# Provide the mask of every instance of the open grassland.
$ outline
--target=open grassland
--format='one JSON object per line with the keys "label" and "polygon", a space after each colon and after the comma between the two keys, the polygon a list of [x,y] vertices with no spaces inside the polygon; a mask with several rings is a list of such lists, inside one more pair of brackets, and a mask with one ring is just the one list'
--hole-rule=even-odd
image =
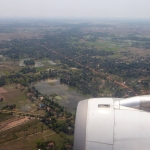
{"label": "open grassland", "polygon": [[[58,150],[60,150],[62,145],[63,145],[64,141],[64,139],[59,135],[54,132],[50,132],[46,131],[47,132],[32,135],[27,137],[22,138],[14,140],[14,141],[7,142],[3,144],[0,144],[0,149],[9,150],[10,150],[11,147],[11,150],[21,149],[26,150],[37,150],[36,146],[37,144],[37,142],[42,141],[40,142],[44,141],[48,141],[52,140],[55,141],[57,149]],[[45,135],[46,134],[48,135]]]}
{"label": "open grassland", "polygon": [[39,33],[39,32],[38,28],[34,28],[36,29],[32,28],[32,27],[27,29],[22,27],[19,28],[13,27],[11,25],[9,33],[8,31],[3,33],[0,33],[0,41],[6,40],[8,41],[12,39],[28,38],[30,38],[28,39],[35,37],[36,37],[36,38],[40,36]]}
{"label": "open grassland", "polygon": [[135,56],[139,56],[137,57],[142,56],[144,57],[145,56],[150,56],[150,49],[137,48],[133,47],[129,47],[128,49],[131,53],[133,57]]}
{"label": "open grassland", "polygon": [[5,76],[12,74],[14,72],[16,72],[20,70],[21,68],[18,64],[20,63],[18,62],[14,62],[10,60],[5,60],[7,61],[0,61],[0,74],[7,75]]}
{"label": "open grassland", "polygon": [[13,91],[16,90],[16,85],[14,84],[8,84],[10,85],[6,85],[2,87],[9,92],[9,91]]}
{"label": "open grassland", "polygon": [[8,119],[13,118],[11,117],[13,116],[8,113],[0,113],[0,122],[4,121]]}
{"label": "open grassland", "polygon": [[6,130],[8,130],[14,127],[24,123],[28,121],[29,121],[28,117],[13,117],[5,121],[2,121],[0,124],[0,132],[2,132]]}
{"label": "open grassland", "polygon": [[[29,121],[25,123],[20,125],[13,128],[11,128],[2,132],[0,132],[0,136],[1,138],[0,143],[3,143],[10,140],[14,140],[14,139],[13,137],[12,139],[12,135],[15,135],[16,138],[15,139],[17,138],[21,138],[24,137],[37,133],[42,132],[48,130],[48,127],[39,121],[40,120],[32,119],[34,120],[29,120]],[[9,121],[8,119],[7,123]],[[6,138],[3,138],[4,137]]]}
{"label": "open grassland", "polygon": [[99,40],[99,39],[95,41],[92,41],[83,39],[79,41],[71,40],[68,42],[75,46],[79,48],[85,48],[85,47],[89,49],[94,49],[92,48],[99,50],[113,51],[117,51],[121,49],[122,49],[122,45],[121,47],[119,44],[111,42],[112,41],[106,40]]}
{"label": "open grassland", "polygon": [[40,115],[41,116],[46,115],[46,113],[44,109],[43,110],[39,110],[31,113],[34,115]]}
{"label": "open grassland", "polygon": [[[0,109],[1,109],[7,105],[10,105],[15,104],[16,106],[16,108],[12,110],[6,109],[2,110],[5,112],[11,112],[11,111],[16,114],[21,113],[37,115],[42,115],[42,116],[46,114],[45,110],[37,110],[37,108],[41,102],[40,100],[36,100],[32,102],[33,101],[29,100],[25,93],[25,90],[23,90],[21,91],[18,87],[16,90],[16,85],[14,84],[8,84],[10,85],[5,85],[1,90],[2,93],[0,93],[0,97],[4,99],[3,102],[0,102]],[[4,92],[5,91],[7,92]]]}
{"label": "open grassland", "polygon": [[[56,146],[58,150],[60,149],[63,144],[65,140],[58,134],[48,128],[48,126],[47,126],[38,120],[37,119],[33,119],[23,124],[10,129],[2,132],[0,132],[0,149],[9,150],[11,147],[11,150],[21,149],[28,150],[34,150],[38,149],[36,148],[37,142],[48,141],[52,140],[53,141],[56,143]],[[66,138],[70,139],[73,137],[66,136],[64,133],[63,137],[68,137]]]}
{"label": "open grassland", "polygon": [[32,104],[31,103],[31,102],[27,97],[24,92],[24,91],[19,90],[21,89],[16,89],[16,85],[14,84],[11,84],[3,86],[4,87],[2,88],[8,92],[2,93],[1,94],[4,98],[4,102],[1,102],[0,107],[1,109],[4,105],[8,105],[15,104],[16,106],[16,111],[19,110],[19,111],[28,112],[37,108],[35,103],[34,105]]}
{"label": "open grassland", "polygon": [[27,100],[27,99],[24,93],[19,91],[20,90],[13,90],[15,91],[10,91],[6,93],[3,93],[4,97],[9,101],[12,103],[19,103],[17,102],[21,103],[26,100]]}
{"label": "open grassland", "polygon": [[2,94],[5,98],[10,104],[16,104],[16,108],[19,109],[24,105],[25,105],[30,103],[28,99],[25,95],[24,93],[19,90],[15,89],[17,90],[6,92],[8,93],[4,93]]}

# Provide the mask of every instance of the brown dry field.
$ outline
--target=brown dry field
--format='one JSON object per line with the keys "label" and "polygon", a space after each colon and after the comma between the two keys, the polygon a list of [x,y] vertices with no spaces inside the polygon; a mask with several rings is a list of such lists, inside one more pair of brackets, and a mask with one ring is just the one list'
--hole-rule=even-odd
{"label": "brown dry field", "polygon": [[31,31],[32,32],[27,31],[29,32],[25,32],[22,30],[17,31],[12,33],[0,33],[0,41],[5,41],[13,39],[19,39],[26,38],[30,39],[35,37],[38,38],[39,36],[39,35]]}
{"label": "brown dry field", "polygon": [[9,104],[16,104],[16,108],[18,109],[25,106],[26,105],[30,105],[30,103],[28,99],[25,95],[23,91],[21,93],[20,89],[15,89],[15,84],[11,84],[9,85],[5,85],[3,88],[8,91],[7,93],[3,93],[1,94],[4,98],[5,102],[7,102]]}
{"label": "brown dry field", "polygon": [[[4,127],[3,125],[1,129],[0,128],[0,132],[10,129],[14,127],[22,124],[23,123],[27,122],[29,120],[28,117],[23,117],[25,118],[19,118],[15,120],[14,118],[14,122],[12,119],[11,122],[6,123]],[[0,123],[3,124],[3,122]],[[7,119],[7,121],[8,121],[8,120]],[[5,120],[5,122],[6,122],[6,121]]]}
{"label": "brown dry field", "polygon": [[[45,111],[43,110],[35,111],[37,110],[37,106],[42,102],[38,100],[33,103],[31,103],[31,102],[25,94],[24,91],[22,91],[19,89],[14,88],[17,86],[15,84],[11,84],[9,85],[5,85],[3,88],[9,92],[5,93],[2,93],[0,96],[4,98],[4,101],[0,103],[2,104],[0,106],[2,107],[6,105],[15,104],[16,104],[16,109],[13,111],[17,113],[18,112],[29,113],[31,112],[32,114],[39,115],[45,115]],[[9,109],[8,112],[10,111]]]}
{"label": "brown dry field", "polygon": [[150,55],[150,49],[142,49],[133,47],[129,47],[128,50],[133,54],[138,54],[140,56],[145,56]]}
{"label": "brown dry field", "polygon": [[[61,138],[60,135],[56,134],[54,131],[50,130],[49,130],[47,126],[40,122],[39,121],[39,120],[34,119],[32,120],[26,121],[26,123],[23,123],[12,128],[9,128],[9,130],[6,130],[2,132],[0,132],[0,150],[2,149],[5,150],[14,149],[14,150],[18,149],[23,150],[23,149],[27,150],[31,150],[36,149],[37,141],[43,141],[52,140],[56,141],[56,144],[60,150],[60,146],[63,144],[64,140],[64,139]],[[42,133],[41,126],[43,126],[43,130],[44,130]],[[18,119],[20,119],[19,117]],[[17,120],[17,117],[16,118]],[[28,136],[25,136],[26,135]]]}
{"label": "brown dry field", "polygon": [[91,31],[92,32],[100,32],[120,35],[125,35],[136,32],[137,33],[141,35],[146,37],[150,35],[150,29],[148,25],[144,27],[144,26],[139,27],[137,26],[133,26],[122,24],[115,24],[117,25],[113,25],[108,27],[101,27],[95,26],[91,28],[92,27],[87,27],[83,28],[83,31],[87,32]]}
{"label": "brown dry field", "polygon": [[5,60],[7,61],[0,62],[0,71],[6,71],[10,72],[15,71],[15,72],[19,71],[22,67],[19,66],[19,61],[15,62],[14,62],[10,60]]}
{"label": "brown dry field", "polygon": [[40,38],[42,37],[44,33],[43,32],[48,30],[53,32],[53,30],[60,30],[58,29],[65,30],[69,28],[67,27],[56,27],[46,26],[43,24],[39,24],[39,27],[35,26],[36,27],[19,27],[15,28],[14,26],[14,28],[12,27],[15,31],[16,32],[4,33],[0,33],[0,41],[6,41],[4,40],[8,41],[12,39],[21,39],[25,38],[29,39],[36,38]]}
{"label": "brown dry field", "polygon": [[0,87],[0,97],[2,93],[7,93],[7,92],[4,88]]}
{"label": "brown dry field", "polygon": [[0,63],[0,68],[2,68],[1,71],[3,68],[3,71],[5,67],[6,68],[13,70],[14,68],[10,66],[6,65],[1,65]]}
{"label": "brown dry field", "polygon": [[10,84],[9,85],[5,85],[2,87],[6,90],[8,91],[6,92],[17,90],[15,87],[17,86],[14,84]]}
{"label": "brown dry field", "polygon": [[57,134],[53,131],[49,130],[46,131],[37,133],[29,135],[26,137],[21,137],[17,139],[3,143],[4,144],[0,144],[0,149],[5,150],[11,150],[9,149],[14,150],[37,150],[36,146],[38,141],[43,141],[52,140],[56,141],[56,145],[60,146],[61,145],[63,144],[64,140],[61,136]]}
{"label": "brown dry field", "polygon": [[0,98],[4,98],[4,97],[0,92]]}
{"label": "brown dry field", "polygon": [[10,103],[11,101],[12,105],[14,103],[18,103],[18,102],[26,99],[25,95],[17,89],[17,90],[10,91],[6,93],[2,93],[3,96],[8,100],[9,100]]}

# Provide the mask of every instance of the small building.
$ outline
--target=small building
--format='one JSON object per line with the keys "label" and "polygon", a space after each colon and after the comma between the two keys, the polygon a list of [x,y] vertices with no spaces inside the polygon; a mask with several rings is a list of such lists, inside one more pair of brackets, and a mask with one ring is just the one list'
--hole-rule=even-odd
{"label": "small building", "polygon": [[47,107],[47,111],[50,111],[50,107]]}
{"label": "small building", "polygon": [[0,102],[3,102],[3,98],[0,98]]}
{"label": "small building", "polygon": [[53,147],[54,145],[53,141],[52,143],[51,141],[48,145],[49,147]]}
{"label": "small building", "polygon": [[33,96],[32,97],[31,99],[34,101],[38,99],[37,98]]}
{"label": "small building", "polygon": [[68,130],[71,130],[73,128],[69,127],[68,126]]}
{"label": "small building", "polygon": [[39,99],[40,100],[42,101],[44,98],[43,96],[40,96]]}
{"label": "small building", "polygon": [[42,104],[39,104],[39,108],[41,109],[44,108],[44,104],[40,103]]}

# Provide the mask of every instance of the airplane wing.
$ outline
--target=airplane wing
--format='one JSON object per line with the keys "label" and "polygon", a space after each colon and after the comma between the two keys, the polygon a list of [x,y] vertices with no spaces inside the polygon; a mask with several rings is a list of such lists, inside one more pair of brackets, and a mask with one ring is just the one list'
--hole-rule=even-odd
{"label": "airplane wing", "polygon": [[142,150],[140,149],[149,150],[150,148],[150,95],[143,96],[139,96],[125,99],[113,98],[96,98],[84,100],[79,102],[77,108],[75,125],[74,144],[74,150]]}

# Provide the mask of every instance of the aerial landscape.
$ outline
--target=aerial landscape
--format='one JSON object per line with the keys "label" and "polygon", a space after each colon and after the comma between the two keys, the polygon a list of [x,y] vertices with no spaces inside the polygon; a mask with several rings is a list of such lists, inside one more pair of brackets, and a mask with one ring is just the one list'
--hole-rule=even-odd
{"label": "aerial landscape", "polygon": [[48,21],[39,21],[40,22],[29,21],[25,23],[20,21],[16,22],[11,22],[5,21],[1,23],[0,44],[0,120],[0,149],[4,147],[8,149],[11,147],[16,148],[30,149],[46,147],[60,149],[64,147],[71,150],[73,145],[74,121],[77,103],[81,100],[94,97],[127,97],[139,95],[150,94],[149,78],[150,70],[150,45],[149,41],[150,30],[149,26],[150,22],[124,22],[120,21],[112,22],[81,22],[63,21],[57,22],[52,20]]}
{"label": "aerial landscape", "polygon": [[[63,4],[63,9],[58,7],[58,2],[49,2],[57,5],[49,10],[48,5],[38,2],[39,13],[24,3],[15,0],[16,6],[10,5],[10,12],[6,10],[8,3],[2,3],[3,7],[0,11],[0,149],[5,150],[69,150],[73,150],[74,129],[77,105],[81,100],[92,98],[105,97],[127,98],[134,96],[150,94],[150,23],[149,16],[145,17],[133,13],[128,19],[129,13],[124,17],[123,12],[118,14],[114,10],[121,7],[123,4],[119,4],[110,11],[116,13],[108,14],[103,10],[105,15],[96,15],[102,14],[102,10],[99,10],[99,5],[94,4],[93,10],[89,11],[92,3],[87,4],[84,13],[77,3],[73,2],[75,7],[71,11],[69,7],[73,4],[67,2]],[[83,0],[80,5],[83,6],[85,1]],[[111,8],[112,4],[106,7]],[[101,13],[96,12],[98,9]],[[102,3],[97,1],[97,4]],[[15,7],[19,9],[14,10]]]}

